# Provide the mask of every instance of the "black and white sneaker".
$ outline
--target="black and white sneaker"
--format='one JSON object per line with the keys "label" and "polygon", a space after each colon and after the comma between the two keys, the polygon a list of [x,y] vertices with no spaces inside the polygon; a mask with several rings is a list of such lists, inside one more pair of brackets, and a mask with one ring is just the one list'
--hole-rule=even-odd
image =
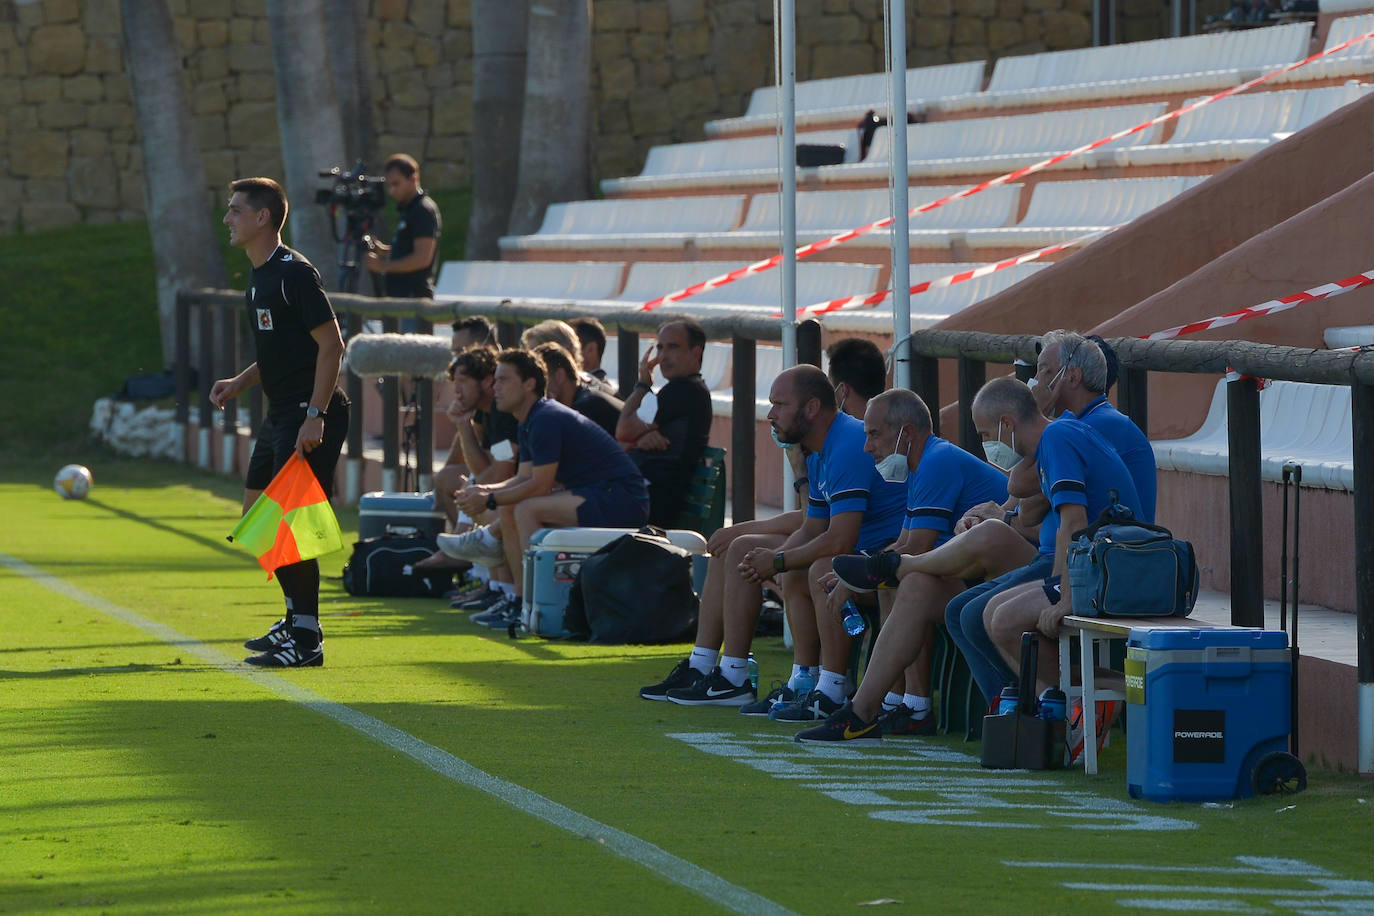
{"label": "black and white sneaker", "polygon": [[708,675],[700,678],[689,687],[668,689],[666,693],[666,699],[678,705],[699,706],[712,705],[738,707],[753,702],[756,698],[756,691],[747,678],[741,685],[736,686],[726,679],[717,665]]}
{"label": "black and white sneaker", "polygon": [[769,714],[769,718],[775,721],[797,722],[802,721],[822,721],[827,719],[843,707],[845,703],[833,701],[819,689],[813,689],[811,692],[784,706],[774,708]]}
{"label": "black and white sneaker", "polygon": [[682,659],[672,670],[664,680],[656,684],[640,687],[639,696],[647,700],[662,701],[667,700],[667,692],[672,689],[684,689],[692,687],[696,682],[707,676],[691,667],[689,659]]}
{"label": "black and white sneaker", "polygon": [[469,618],[471,622],[494,629],[501,630],[507,629],[511,623],[519,621],[521,612],[522,602],[521,597],[512,595],[504,595],[502,599],[489,607],[486,611],[473,615]]}
{"label": "black and white sneaker", "polygon": [[260,653],[269,651],[292,639],[292,631],[285,618],[274,623],[265,635],[245,641],[243,647],[255,653]]}
{"label": "black and white sneaker", "polygon": [[308,651],[299,648],[293,637],[271,651],[247,657],[244,662],[257,667],[276,668],[313,667],[323,665],[323,649],[321,644]]}
{"label": "black and white sneaker", "polygon": [[472,612],[485,611],[504,597],[504,593],[501,589],[489,586],[484,586],[477,591],[450,600],[450,608]]}

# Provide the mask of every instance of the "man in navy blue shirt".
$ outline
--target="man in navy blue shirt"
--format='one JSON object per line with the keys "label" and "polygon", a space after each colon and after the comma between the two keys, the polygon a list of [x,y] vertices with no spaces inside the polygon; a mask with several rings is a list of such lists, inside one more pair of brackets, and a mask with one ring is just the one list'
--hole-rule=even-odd
{"label": "man in navy blue shirt", "polygon": [[[915,393],[896,388],[871,400],[865,417],[866,447],[884,479],[906,483],[906,515],[902,535],[888,548],[898,554],[922,555],[952,538],[956,522],[974,507],[990,501],[1001,503],[1007,499],[1007,475],[981,459],[933,434],[930,410]],[[923,652],[935,623],[942,621],[946,603],[967,586],[963,579],[912,574],[903,579],[897,591],[880,591],[880,603],[889,606],[862,682],[851,704],[863,727],[851,728],[847,740],[858,740],[880,734],[915,735],[932,733],[928,654]],[[851,588],[839,580],[831,591],[827,618],[838,621],[839,606],[855,592],[870,588]],[[802,733],[801,741],[838,740],[826,724]],[[864,557],[836,557],[837,571],[845,562],[863,564]],[[821,626],[823,646],[827,640],[827,627]]]}
{"label": "man in navy blue shirt", "polygon": [[[540,528],[577,527],[639,528],[648,520],[648,492],[643,478],[618,442],[587,417],[546,397],[547,371],[542,359],[528,350],[512,349],[500,353],[493,386],[495,406],[518,418],[519,462],[515,476],[501,483],[472,485],[457,493],[455,502],[471,516],[486,510],[500,512],[500,523],[489,527],[486,535],[498,541],[514,577],[514,597],[501,614],[508,621],[518,617],[521,600],[523,554],[532,534]],[[496,628],[501,623],[494,619],[488,624]]]}
{"label": "man in navy blue shirt", "polygon": [[[882,481],[864,448],[863,422],[838,411],[834,388],[821,370],[807,364],[786,369],[771,385],[769,419],[779,442],[800,444],[808,453],[809,497],[805,520],[777,551],[761,546],[746,554],[738,572],[749,581],[777,580],[782,587],[785,609],[793,637],[794,664],[814,669],[822,660],[815,605],[819,579],[830,571],[831,557],[859,549],[878,549],[892,542],[900,530],[905,508],[905,486]],[[746,659],[758,618],[757,606],[725,608],[725,633],[720,665],[706,677],[685,688],[667,690],[667,700],[683,705],[750,705],[758,696],[746,677]],[[814,689],[793,704],[812,710],[812,719],[843,703],[845,664],[823,668]]]}

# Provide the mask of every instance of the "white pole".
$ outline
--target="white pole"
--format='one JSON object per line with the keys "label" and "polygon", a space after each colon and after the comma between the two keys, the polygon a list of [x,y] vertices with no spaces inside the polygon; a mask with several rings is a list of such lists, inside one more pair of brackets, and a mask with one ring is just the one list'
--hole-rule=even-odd
{"label": "white pole", "polygon": [[908,212],[909,206],[909,187],[907,137],[907,101],[905,81],[906,61],[905,0],[891,0],[889,9],[891,89],[891,107],[888,120],[892,138],[890,169],[892,192],[892,212],[891,287],[893,291],[893,341],[897,346],[893,362],[893,387],[910,388],[910,363],[906,356],[910,349],[906,341],[911,332],[910,313],[910,249]]}
{"label": "white pole", "polygon": [[1363,683],[1358,685],[1357,702],[1358,728],[1358,772],[1363,775],[1374,775],[1374,683]]}
{"label": "white pole", "polygon": [[[781,131],[779,142],[781,249],[783,256],[780,274],[782,317],[781,337],[784,367],[789,367],[797,364],[796,303],[796,229],[795,198],[796,194],[795,53],[795,0],[782,0],[778,6],[778,43],[777,47],[779,74],[778,100]],[[794,477],[789,462],[783,460],[783,509],[788,511],[797,507],[797,496],[792,487]]]}

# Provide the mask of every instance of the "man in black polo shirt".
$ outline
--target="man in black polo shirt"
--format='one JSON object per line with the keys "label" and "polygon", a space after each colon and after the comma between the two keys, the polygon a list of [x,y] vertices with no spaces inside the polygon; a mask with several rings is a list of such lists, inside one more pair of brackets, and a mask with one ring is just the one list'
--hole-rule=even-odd
{"label": "man in black polo shirt", "polygon": [[[681,317],[659,327],[657,346],[646,351],[639,365],[639,377],[622,411],[616,434],[620,442],[633,444],[628,452],[648,482],[651,503],[650,524],[672,529],[685,506],[690,480],[709,439],[712,416],[711,395],[700,374],[706,339],[705,329],[694,319]],[[640,406],[652,395],[657,401],[651,421],[639,416]],[[655,366],[668,382],[656,393],[651,390]]]}
{"label": "man in black polo shirt", "polygon": [[622,402],[600,388],[586,383],[589,377],[578,371],[571,354],[560,344],[552,341],[538,345],[533,351],[545,362],[548,375],[547,384],[547,397],[572,408],[590,419],[613,437],[623,406]]}
{"label": "man in black polo shirt", "polygon": [[433,268],[437,258],[437,245],[441,230],[441,217],[436,205],[420,186],[419,166],[414,158],[405,154],[395,154],[386,161],[384,171],[387,193],[398,204],[399,216],[392,242],[389,246],[373,240],[365,262],[368,270],[385,276],[386,296],[394,298],[434,298]]}
{"label": "man in black polo shirt", "polygon": [[[315,268],[303,256],[281,244],[280,231],[289,209],[281,185],[268,178],[249,178],[233,182],[225,222],[231,244],[245,251],[253,266],[245,296],[254,331],[257,360],[232,378],[215,381],[208,397],[217,408],[259,383],[270,404],[261,426],[245,477],[244,512],[248,510],[294,451],[304,456],[327,496],[333,493],[334,470],[347,432],[349,402],[337,385],[343,346],[338,324]],[[259,667],[322,666],[322,637],[318,618],[319,566],[314,559],[276,568],[275,574],[285,597],[286,614],[264,636],[245,642],[245,647],[257,653],[245,661]]]}

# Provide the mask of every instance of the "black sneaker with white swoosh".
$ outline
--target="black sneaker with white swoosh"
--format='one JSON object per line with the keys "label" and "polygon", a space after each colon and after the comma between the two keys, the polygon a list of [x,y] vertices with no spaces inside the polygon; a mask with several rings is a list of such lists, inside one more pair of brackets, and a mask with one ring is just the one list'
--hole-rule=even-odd
{"label": "black sneaker with white swoosh", "polygon": [[698,706],[712,705],[738,707],[753,702],[756,698],[756,692],[747,678],[739,687],[732,684],[721,672],[720,668],[716,667],[705,677],[699,679],[687,687],[670,689],[666,693],[666,699],[679,705]]}

